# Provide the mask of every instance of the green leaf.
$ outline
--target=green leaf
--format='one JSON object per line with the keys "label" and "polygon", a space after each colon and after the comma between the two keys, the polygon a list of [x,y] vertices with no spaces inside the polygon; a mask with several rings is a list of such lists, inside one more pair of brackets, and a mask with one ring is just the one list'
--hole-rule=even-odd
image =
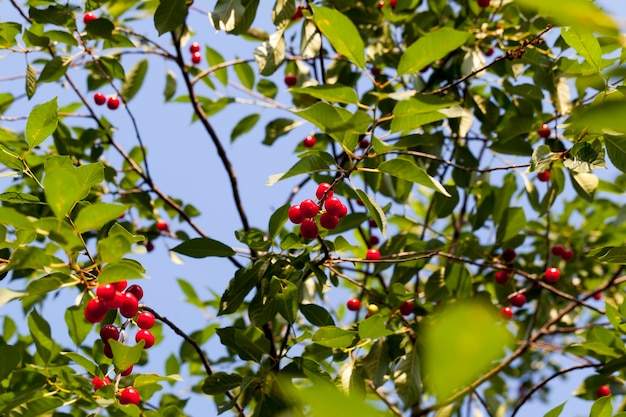
{"label": "green leaf", "polygon": [[445,97],[419,95],[413,98],[403,100],[397,103],[393,111],[393,118],[391,124],[391,132],[396,132],[412,130],[426,124],[452,117],[462,117],[463,113],[461,108],[449,98]]}
{"label": "green leaf", "polygon": [[358,332],[360,339],[376,339],[387,336],[394,333],[385,327],[385,321],[381,315],[376,314],[360,322],[358,328]]}
{"label": "green leaf", "polygon": [[371,379],[375,386],[379,387],[385,383],[385,378],[388,373],[391,360],[389,356],[389,347],[385,340],[386,339],[378,339],[372,346],[368,354],[362,361],[362,366],[368,378]]}
{"label": "green leaf", "polygon": [[626,246],[622,246],[618,247],[605,247],[596,249],[589,251],[585,256],[593,258],[600,262],[606,262],[613,263],[626,264]]}
{"label": "green leaf", "polygon": [[288,211],[290,207],[290,203],[286,203],[272,214],[271,218],[270,216],[268,231],[270,238],[273,239],[278,235],[286,221],[288,217]]}
{"label": "green leaf", "polygon": [[504,212],[496,233],[496,240],[498,243],[502,243],[506,242],[514,237],[526,227],[526,219],[524,209],[520,207],[507,207]]}
{"label": "green leaf", "polygon": [[76,229],[79,233],[83,233],[92,229],[99,229],[109,222],[117,219],[126,212],[127,206],[116,204],[101,203],[99,202],[87,206],[81,209],[75,221],[75,225]]}
{"label": "green leaf", "polygon": [[354,89],[349,87],[336,84],[331,85],[328,84],[324,85],[303,87],[292,87],[290,91],[297,93],[309,95],[313,97],[335,103],[354,104],[358,103],[358,96]]}
{"label": "green leaf", "polygon": [[586,30],[583,28],[569,27],[561,28],[561,35],[564,41],[584,58],[586,62],[590,63],[594,67],[597,72],[601,72],[602,51],[597,37],[590,31]]}
{"label": "green leaf", "polygon": [[84,308],[80,306],[73,306],[65,310],[65,321],[70,337],[76,346],[80,346],[92,330],[93,327],[91,323],[87,322],[84,318]]}
{"label": "green leaf", "polygon": [[254,19],[259,2],[258,0],[219,0],[214,8],[213,12],[209,13],[211,21],[216,30],[223,30],[229,33],[238,34],[243,34],[249,29]]}
{"label": "green leaf", "polygon": [[612,417],[613,415],[612,396],[606,396],[598,399],[592,405],[590,413],[590,417]]}
{"label": "green leaf", "polygon": [[415,73],[435,61],[444,57],[464,44],[469,38],[469,33],[455,30],[450,28],[444,27],[429,33],[421,37],[415,42],[407,48],[401,56],[397,70],[398,76],[411,73]]}
{"label": "green leaf", "polygon": [[319,327],[328,326],[335,326],[334,320],[332,316],[324,307],[314,304],[300,304],[299,308],[302,313],[309,322],[314,325]]}
{"label": "green leaf", "polygon": [[282,180],[295,176],[303,174],[308,174],[316,172],[323,172],[329,170],[329,164],[326,160],[319,156],[314,154],[306,156],[299,161],[293,166],[284,174],[280,175],[280,180]]}
{"label": "green leaf", "polygon": [[60,346],[55,343],[51,336],[50,326],[44,318],[34,309],[28,316],[28,325],[31,335],[32,336],[39,355],[46,364],[50,363],[59,354],[61,350]]}
{"label": "green leaf", "polygon": [[260,114],[257,113],[248,115],[241,119],[233,129],[231,135],[231,142],[233,142],[240,136],[252,130],[260,118]]}
{"label": "green leaf", "polygon": [[21,359],[20,354],[18,349],[13,346],[9,345],[0,346],[0,380],[5,380],[18,365]]}
{"label": "green leaf", "polygon": [[243,380],[243,378],[238,374],[230,374],[223,372],[216,372],[206,378],[201,389],[205,394],[214,395],[222,394],[229,390],[234,389],[240,386]]}
{"label": "green leaf", "polygon": [[141,264],[136,261],[129,259],[122,259],[115,262],[112,262],[104,266],[98,277],[98,281],[100,285],[117,282],[124,280],[135,279],[144,277],[145,271]]}
{"label": "green leaf", "polygon": [[313,12],[313,20],[320,31],[328,40],[337,52],[345,57],[361,69],[365,69],[365,47],[362,39],[356,27],[348,17],[337,10],[319,6],[311,5]]}
{"label": "green leaf", "polygon": [[22,292],[14,291],[7,288],[0,288],[0,307],[3,306],[9,302],[16,299],[22,298],[28,295],[26,294],[28,293]]}
{"label": "green leaf", "polygon": [[590,173],[593,169],[602,168],[606,168],[604,154],[604,150],[598,139],[592,143],[586,142],[578,142],[571,148],[567,159],[563,161],[564,166],[577,173]]}
{"label": "green leaf", "polygon": [[[99,376],[101,372],[96,364],[90,360],[79,354],[74,352],[61,352],[61,356],[62,355],[66,357],[80,366],[92,375]],[[89,323],[90,331],[93,326]]]}
{"label": "green leaf", "polygon": [[13,22],[4,22],[0,24],[0,48],[8,48],[18,45],[15,39],[17,35],[22,32],[22,27],[20,24]]}
{"label": "green leaf", "polygon": [[591,173],[577,172],[570,171],[570,176],[572,180],[572,184],[579,196],[590,202],[594,201],[594,195],[597,188],[599,184],[599,180],[597,176]]}
{"label": "green leaf", "polygon": [[37,87],[37,73],[35,69],[29,64],[27,64],[27,68],[25,80],[25,86],[26,94],[29,100],[33,97],[36,91]]}
{"label": "green leaf", "polygon": [[111,40],[113,37],[113,32],[115,29],[115,25],[110,20],[103,18],[99,18],[86,25],[85,29],[90,36],[96,39],[104,39]]}
{"label": "green leaf", "polygon": [[288,323],[293,324],[297,318],[298,304],[298,287],[293,283],[287,280],[273,277],[270,282],[270,294],[274,297],[277,309],[280,314]]}
{"label": "green leaf", "polygon": [[[218,52],[209,46],[205,46],[205,53],[208,64],[212,67],[224,63],[224,59],[222,55]],[[221,68],[212,72],[220,82],[224,85],[228,85],[228,74],[226,68]]]}
{"label": "green leaf", "polygon": [[374,198],[370,196],[362,190],[356,188],[355,191],[360,200],[364,203],[370,215],[375,221],[383,236],[386,236],[387,226],[387,219],[385,214]]}
{"label": "green leaf", "polygon": [[393,377],[395,382],[396,390],[399,396],[404,404],[415,404],[419,399],[423,389],[421,375],[419,355],[417,349],[413,348],[403,356],[401,358],[394,372]]}
{"label": "green leaf", "polygon": [[175,73],[171,70],[168,69],[166,72],[166,83],[164,91],[164,95],[165,101],[169,101],[174,95],[176,92],[177,85]]}
{"label": "green leaf", "polygon": [[39,145],[46,139],[56,130],[58,121],[57,111],[58,112],[57,98],[56,97],[45,103],[35,106],[29,115],[26,126],[25,134],[26,140],[31,149]]}
{"label": "green leaf", "polygon": [[71,57],[56,56],[51,60],[47,62],[40,74],[38,80],[39,83],[44,82],[54,82],[58,81],[61,77],[65,75],[71,63],[72,59]]}
{"label": "green leaf", "polygon": [[356,335],[356,332],[339,328],[334,326],[324,326],[319,329],[313,334],[312,339],[313,342],[320,345],[332,348],[346,348],[351,346]]}
{"label": "green leaf", "polygon": [[[242,360],[252,360],[256,362],[261,362],[263,355],[269,353],[270,347],[270,341],[264,337],[263,331],[256,327],[252,326],[243,329],[235,328],[234,337],[235,346],[231,346],[237,353]],[[221,336],[220,329],[217,329],[218,336]]]}
{"label": "green leaf", "polygon": [[144,350],[143,346],[145,343],[143,340],[138,343],[131,345],[127,345],[111,339],[109,341],[113,355],[113,363],[117,369],[127,370],[132,365],[134,365],[138,363]]}
{"label": "green leaf", "polygon": [[434,178],[427,174],[425,170],[417,165],[414,161],[407,159],[398,159],[392,159],[382,162],[378,167],[379,171],[399,178],[425,186],[434,190],[448,197],[452,197],[443,186]]}
{"label": "green leaf", "polygon": [[220,309],[218,313],[218,316],[235,312],[249,293],[256,285],[258,281],[258,276],[254,270],[245,269],[240,269],[235,273],[235,277],[230,281],[228,286],[221,298],[220,303]]}
{"label": "green leaf", "polygon": [[243,86],[249,89],[253,88],[255,80],[254,72],[251,66],[246,62],[237,63],[233,68],[239,80]]}
{"label": "green leaf", "polygon": [[272,145],[276,139],[288,133],[293,129],[299,125],[299,123],[291,119],[282,118],[278,118],[273,120],[265,126],[265,137],[263,141],[263,145]]}
{"label": "green leaf", "polygon": [[267,41],[265,41],[255,49],[253,54],[261,75],[270,76],[278,69],[285,59],[285,41],[283,35],[285,27],[272,34]]}
{"label": "green leaf", "polygon": [[544,417],[559,417],[566,403],[564,401],[563,403],[550,410],[549,412],[544,415]]}
{"label": "green leaf", "polygon": [[604,140],[606,148],[607,153],[612,163],[622,172],[626,172],[626,137],[622,136],[617,136],[605,135]]}
{"label": "green leaf", "polygon": [[159,36],[167,32],[173,31],[183,24],[187,13],[186,0],[162,0],[159,4],[154,14],[154,24],[159,34]]}
{"label": "green leaf", "polygon": [[137,93],[140,89],[144,81],[148,68],[148,62],[145,58],[135,64],[130,70],[127,74],[122,86],[121,94],[127,102],[131,100]]}
{"label": "green leaf", "polygon": [[616,23],[596,5],[592,2],[587,0],[553,0],[549,1],[539,0],[516,0],[516,3],[524,7],[537,10],[539,16],[549,17],[555,20],[560,24],[564,26],[570,26],[578,28],[583,28],[591,32],[598,32],[609,35],[617,35],[618,31]]}
{"label": "green leaf", "polygon": [[233,256],[237,253],[229,246],[216,240],[208,238],[194,238],[181,243],[170,250],[194,258],[202,258],[214,256],[219,257],[228,257]]}

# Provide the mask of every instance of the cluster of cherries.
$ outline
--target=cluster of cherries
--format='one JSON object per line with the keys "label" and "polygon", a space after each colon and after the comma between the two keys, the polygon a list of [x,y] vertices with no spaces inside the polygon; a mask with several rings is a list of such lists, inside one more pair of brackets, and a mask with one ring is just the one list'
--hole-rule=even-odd
{"label": "cluster of cherries", "polygon": [[324,200],[323,206],[325,210],[319,217],[319,222],[322,227],[326,229],[331,230],[338,226],[339,219],[346,216],[348,212],[347,207],[335,196],[330,184],[326,183],[320,183],[316,191],[316,196],[320,203],[316,203],[313,199],[305,199],[300,204],[291,206],[288,211],[288,218],[292,223],[301,225],[300,232],[305,239],[315,239],[319,234],[319,230],[316,222],[314,219],[320,212],[321,201]]}
{"label": "cluster of cherries", "polygon": [[[380,0],[377,5],[378,9],[380,10],[384,7],[385,3],[385,1],[384,0]],[[390,0],[389,2],[391,9],[395,9],[397,1],[398,0]]]}
{"label": "cluster of cherries", "polygon": [[[139,311],[139,302],[143,297],[143,288],[138,285],[127,286],[127,281],[120,281],[115,283],[99,285],[96,289],[96,298],[91,299],[86,305],[84,313],[86,319],[91,323],[98,323],[103,321],[109,310],[118,310],[121,315],[128,320],[119,328],[113,324],[106,324],[102,326],[99,333],[104,346],[103,351],[108,358],[114,358],[110,342],[112,340],[124,342],[124,329],[133,321],[139,329],[134,337],[136,342],[144,341],[144,350],[154,346],[155,339],[150,330],[155,325],[155,317],[150,311]],[[141,401],[139,393],[133,386],[124,388],[120,394],[119,403],[124,404],[137,404]],[[106,375],[103,379],[97,376],[91,380],[95,391],[112,382]],[[117,370],[118,377],[130,375],[133,369],[132,364],[127,370]]]}
{"label": "cluster of cherries", "polygon": [[191,54],[191,60],[194,65],[196,65],[200,63],[202,59],[202,56],[200,51],[201,47],[200,46],[197,42],[194,42],[190,45],[189,50]]}
{"label": "cluster of cherries", "polygon": [[[412,314],[414,311],[414,304],[412,300],[408,300],[403,303],[398,310],[399,310],[402,315],[406,316]],[[358,311],[361,307],[361,300],[357,298],[353,298],[347,301],[346,306],[349,311]],[[368,304],[367,308],[368,312],[368,316],[378,313],[379,309],[376,304]]]}

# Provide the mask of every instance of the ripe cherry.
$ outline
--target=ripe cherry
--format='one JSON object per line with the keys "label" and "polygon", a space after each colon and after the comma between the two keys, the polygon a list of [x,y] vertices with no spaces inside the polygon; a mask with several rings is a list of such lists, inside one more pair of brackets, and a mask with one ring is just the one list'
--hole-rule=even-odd
{"label": "ripe cherry", "polygon": [[501,271],[497,271],[494,278],[497,284],[504,285],[508,283],[510,277],[510,273],[508,271],[500,270]]}
{"label": "ripe cherry", "polygon": [[380,259],[381,256],[379,250],[375,248],[371,248],[367,251],[366,256],[366,260],[373,261],[381,260]]}
{"label": "ripe cherry", "polygon": [[126,387],[122,392],[119,399],[120,404],[135,404],[135,405],[139,404],[140,400],[140,395],[138,391],[133,387]]}
{"label": "ripe cherry", "polygon": [[114,310],[120,308],[123,302],[124,298],[124,293],[120,291],[116,291],[116,293],[115,297],[111,300],[106,302],[106,306],[108,309],[112,309]]}
{"label": "ripe cherry", "polygon": [[316,191],[316,196],[318,200],[321,200],[325,193],[328,191],[327,196],[325,197],[329,198],[333,196],[334,192],[331,188],[331,185],[328,183],[320,183],[317,188]]}
{"label": "ripe cherry", "polygon": [[88,12],[84,14],[83,19],[84,24],[86,25],[91,22],[99,18],[98,17],[94,12]]}
{"label": "ripe cherry", "polygon": [[598,398],[611,395],[611,391],[609,386],[607,385],[603,385],[599,387],[598,387],[596,391],[596,398]]}
{"label": "ripe cherry", "polygon": [[303,17],[303,8],[302,6],[298,6],[294,14],[291,19],[293,21],[297,20]]}
{"label": "ripe cherry", "polygon": [[285,74],[284,80],[285,84],[289,87],[295,86],[297,83],[297,76],[293,74],[287,74],[286,76]]}
{"label": "ripe cherry", "polygon": [[189,49],[192,54],[198,52],[200,52],[201,47],[200,47],[199,43],[195,42],[194,42],[190,45]]}
{"label": "ripe cherry", "polygon": [[102,379],[96,376],[92,379],[93,388],[95,392],[96,391],[107,385],[111,384],[109,378],[105,376]]}
{"label": "ripe cherry", "polygon": [[570,249],[564,249],[562,254],[561,256],[563,260],[568,261],[572,260],[574,256],[574,252]]}
{"label": "ripe cherry", "polygon": [[340,213],[341,215],[343,211],[343,204],[337,197],[333,196],[334,197],[327,198],[324,203],[325,208],[328,213],[339,217]]}
{"label": "ripe cherry", "polygon": [[96,294],[98,298],[104,301],[110,301],[114,299],[116,292],[116,291],[115,287],[111,284],[103,284],[105,285],[101,285],[96,288]]}
{"label": "ripe cherry", "polygon": [[134,365],[130,365],[131,366],[119,374],[122,376],[127,376],[131,374],[133,370]]}
{"label": "ripe cherry", "polygon": [[379,226],[373,218],[369,218],[368,220],[368,224],[370,228],[376,228]]}
{"label": "ripe cherry", "polygon": [[105,343],[103,347],[103,352],[105,356],[111,359],[113,358],[113,354],[111,346],[109,343]]}
{"label": "ripe cherry", "polygon": [[153,346],[155,341],[154,335],[147,329],[143,329],[139,331],[138,331],[135,337],[136,342],[138,343],[142,340],[144,340],[145,344],[144,345],[144,349],[147,349]]}
{"label": "ripe cherry", "polygon": [[330,230],[334,229],[338,226],[339,219],[338,217],[327,212],[327,213],[322,214],[320,217],[320,223],[323,228]]}
{"label": "ripe cherry", "polygon": [[133,294],[136,297],[138,301],[142,299],[144,294],[143,289],[142,287],[136,284],[133,284],[126,289],[126,292]]}
{"label": "ripe cherry", "polygon": [[141,329],[145,330],[150,329],[154,326],[155,322],[155,318],[153,314],[150,312],[146,311],[142,311],[137,318],[136,323],[137,321],[137,326]]}
{"label": "ripe cherry", "polygon": [[370,144],[369,140],[368,140],[364,138],[359,140],[359,148],[364,150],[368,148]]}
{"label": "ripe cherry", "polygon": [[305,219],[302,223],[300,231],[303,238],[308,239],[308,240],[316,238],[318,236],[319,232],[317,225],[314,220],[310,219]]}
{"label": "ripe cherry", "polygon": [[502,256],[502,260],[506,263],[511,263],[516,257],[516,252],[514,249],[510,248],[506,248],[503,252],[501,256]]}
{"label": "ripe cherry", "polygon": [[385,3],[385,1],[384,0],[380,0],[377,5],[378,9],[380,10],[384,7]]}
{"label": "ripe cherry", "polygon": [[526,297],[525,295],[521,293],[522,294],[517,294],[511,297],[510,300],[511,304],[516,307],[522,307],[526,302]]}
{"label": "ripe cherry", "polygon": [[152,241],[147,241],[145,245],[147,253],[148,252],[150,252],[154,250],[154,245]]}
{"label": "ripe cherry", "polygon": [[370,246],[375,246],[379,244],[380,240],[377,236],[373,235],[371,235],[368,240]]}
{"label": "ripe cherry", "polygon": [[368,312],[369,315],[373,315],[378,313],[379,311],[379,307],[375,304],[368,304],[367,308]]}
{"label": "ripe cherry", "polygon": [[509,320],[512,318],[513,314],[511,307],[507,306],[503,307],[500,309],[501,315],[505,320]]}
{"label": "ripe cherry", "polygon": [[101,328],[99,333],[102,340],[106,345],[108,342],[108,340],[112,339],[117,341],[119,338],[120,333],[118,329],[115,325],[111,324],[106,324],[108,325],[105,325]]}
{"label": "ripe cherry", "polygon": [[316,139],[315,136],[311,135],[310,135],[306,137],[305,138],[302,143],[304,147],[310,148],[314,147],[316,143]]}
{"label": "ripe cherry", "polygon": [[87,304],[85,308],[84,315],[87,320],[91,323],[96,323],[102,321],[108,310],[108,309],[104,301],[98,298],[90,300]]}
{"label": "ripe cherry", "polygon": [[551,130],[548,124],[544,123],[543,123],[540,129],[537,130],[537,134],[541,137],[543,138],[547,138],[550,137],[551,133]]}
{"label": "ripe cherry", "polygon": [[119,291],[123,291],[126,289],[127,285],[127,280],[123,280],[112,283],[112,284],[118,292]]}
{"label": "ripe cherry", "polygon": [[596,300],[600,300],[602,297],[602,293],[600,292],[598,292],[594,294],[593,297]]}
{"label": "ripe cherry", "polygon": [[401,314],[406,316],[412,314],[414,310],[414,304],[412,300],[407,300],[409,301],[406,301],[401,305],[400,310]]}
{"label": "ripe cherry", "polygon": [[347,305],[348,310],[353,311],[358,311],[360,308],[361,304],[360,300],[356,298],[353,298],[349,300],[348,301],[346,305]]}
{"label": "ripe cherry", "polygon": [[490,4],[490,0],[477,0],[477,1],[479,7],[484,8],[488,7]]}
{"label": "ripe cherry", "polygon": [[168,232],[169,230],[169,226],[166,221],[160,220],[156,223],[156,229],[162,232]]}
{"label": "ripe cherry", "polygon": [[193,52],[191,58],[192,63],[196,65],[200,63],[202,59],[202,56],[200,52]]}
{"label": "ripe cherry", "polygon": [[315,217],[318,213],[319,212],[319,208],[317,204],[311,199],[307,199],[303,201],[302,201],[300,205],[300,210],[302,214],[305,218],[311,218]]}
{"label": "ripe cherry", "polygon": [[346,205],[342,204],[341,208],[340,206],[341,211],[339,212],[337,216],[340,218],[341,218],[345,217],[348,213],[348,209]]}
{"label": "ripe cherry", "polygon": [[545,280],[550,283],[553,283],[559,280],[560,276],[560,270],[554,267],[549,267],[545,272]]}
{"label": "ripe cherry", "polygon": [[98,105],[102,105],[105,104],[106,100],[107,100],[105,95],[99,92],[96,92],[93,97],[94,98],[94,102]]}
{"label": "ripe cherry", "polygon": [[562,245],[558,244],[556,245],[554,245],[551,249],[551,253],[555,256],[557,256],[561,257],[563,254],[564,248]]}
{"label": "ripe cherry", "polygon": [[127,318],[131,318],[137,315],[138,311],[138,301],[136,297],[131,293],[125,291],[122,304],[119,308],[120,314]]}
{"label": "ripe cherry", "polygon": [[114,110],[118,108],[120,104],[120,98],[115,95],[113,95],[109,97],[107,101],[107,107],[112,110]]}
{"label": "ripe cherry", "polygon": [[538,180],[542,182],[548,182],[550,179],[550,172],[548,171],[541,171],[543,172],[539,172],[537,175]]}
{"label": "ripe cherry", "polygon": [[289,208],[288,213],[288,217],[291,222],[295,224],[300,224],[303,222],[305,218],[301,211],[300,205],[294,205]]}
{"label": "ripe cherry", "polygon": [[495,51],[495,48],[493,46],[489,46],[489,48],[484,52],[485,56],[489,57],[493,55]]}
{"label": "ripe cherry", "polygon": [[391,9],[395,9],[395,8],[397,1],[398,0],[390,0],[390,5]]}

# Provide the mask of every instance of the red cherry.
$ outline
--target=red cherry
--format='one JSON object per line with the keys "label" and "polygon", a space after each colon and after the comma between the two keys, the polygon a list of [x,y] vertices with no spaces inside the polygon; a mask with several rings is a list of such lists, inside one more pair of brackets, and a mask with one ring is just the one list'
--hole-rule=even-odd
{"label": "red cherry", "polygon": [[574,254],[572,250],[570,249],[564,249],[562,255],[561,255],[563,260],[568,261],[572,260],[574,256]]}
{"label": "red cherry", "polygon": [[328,192],[326,197],[329,198],[333,196],[334,192],[331,188],[330,190],[331,186],[329,183],[322,183],[318,185],[316,192],[316,196],[318,200],[321,200],[324,195],[328,190]]}
{"label": "red cherry", "polygon": [[303,8],[302,6],[298,6],[294,14],[291,19],[293,21],[297,20],[303,17]]}
{"label": "red cherry", "polygon": [[126,387],[122,392],[119,399],[120,404],[135,404],[135,405],[139,404],[140,400],[140,395],[138,391],[134,388],[132,387]]}
{"label": "red cherry", "polygon": [[87,304],[85,308],[84,315],[87,320],[91,323],[96,323],[102,321],[108,310],[108,309],[104,301],[98,298],[90,300]]}
{"label": "red cherry", "polygon": [[100,389],[106,385],[110,385],[110,381],[108,377],[104,376],[104,378],[102,379],[96,376],[92,379],[93,388],[95,392],[96,391]]}
{"label": "red cherry", "polygon": [[98,17],[94,12],[88,12],[84,14],[83,19],[84,24],[86,25],[91,22],[99,18]]}
{"label": "red cherry", "polygon": [[193,52],[191,58],[192,63],[196,65],[200,63],[202,59],[202,56],[200,52]]}
{"label": "red cherry", "polygon": [[390,0],[390,6],[392,9],[396,9],[395,8],[397,1],[398,0]]}
{"label": "red cherry", "polygon": [[103,284],[105,285],[101,285],[96,288],[96,294],[98,298],[104,301],[110,301],[114,299],[116,291],[115,287],[111,284]]}
{"label": "red cherry", "polygon": [[495,51],[495,48],[492,46],[491,46],[484,52],[485,56],[489,57],[493,55]]}
{"label": "red cherry", "polygon": [[337,227],[339,221],[338,217],[327,212],[327,213],[322,214],[320,217],[320,225],[326,229],[331,230]]}
{"label": "red cherry", "polygon": [[154,245],[152,241],[147,241],[147,243],[145,245],[147,252],[150,252],[154,250]]}
{"label": "red cherry", "polygon": [[293,74],[287,74],[286,76],[285,74],[284,80],[285,84],[289,87],[295,86],[297,83],[297,76]]}
{"label": "red cherry", "polygon": [[107,100],[105,95],[99,92],[98,92],[94,94],[93,99],[94,97],[94,101],[97,105],[101,105],[105,104],[106,100]]}
{"label": "red cherry", "polygon": [[551,133],[551,130],[548,124],[544,123],[543,123],[540,129],[537,130],[537,134],[541,137],[543,138],[547,138],[550,137]]}
{"label": "red cherry", "polygon": [[303,146],[310,148],[314,147],[316,143],[316,139],[315,136],[309,135],[303,141]]}
{"label": "red cherry", "polygon": [[505,320],[509,320],[512,318],[513,314],[511,307],[507,306],[503,307],[500,309],[501,315]]}
{"label": "red cherry", "polygon": [[333,196],[334,197],[327,198],[324,203],[324,206],[327,212],[328,213],[335,216],[339,217],[339,216],[343,211],[343,204],[337,197]]}
{"label": "red cherry", "polygon": [[345,217],[348,213],[348,208],[343,203],[340,208],[341,210],[338,214],[337,216],[340,218],[341,218]]}
{"label": "red cherry", "polygon": [[119,291],[123,291],[126,289],[127,285],[127,280],[123,280],[112,283],[112,284],[118,292]]}
{"label": "red cherry", "polygon": [[596,300],[600,300],[602,297],[602,293],[600,292],[598,292],[594,294],[593,297]]}
{"label": "red cherry", "polygon": [[133,370],[134,365],[129,365],[131,366],[124,371],[119,374],[122,376],[127,376],[131,374]]}
{"label": "red cherry", "polygon": [[308,240],[316,238],[318,236],[319,232],[317,225],[314,220],[310,219],[305,219],[302,223],[301,227],[300,232],[303,238],[308,239]]}
{"label": "red cherry", "polygon": [[166,221],[160,220],[156,223],[156,229],[162,232],[168,232],[169,230],[169,226]]}
{"label": "red cherry", "polygon": [[137,299],[138,301],[142,299],[144,294],[142,287],[136,284],[133,284],[126,289],[126,292],[133,294]]}
{"label": "red cherry", "polygon": [[482,8],[485,8],[489,6],[490,2],[490,0],[477,0],[478,6]]}
{"label": "red cherry", "polygon": [[563,254],[564,248],[562,245],[558,244],[556,245],[554,245],[551,249],[551,253],[555,256],[557,256],[561,257]]}
{"label": "red cherry", "polygon": [[611,391],[609,386],[607,385],[603,385],[599,387],[598,387],[596,391],[596,398],[598,398],[611,395]]}
{"label": "red cherry", "polygon": [[114,298],[110,301],[106,302],[106,305],[108,309],[112,309],[114,310],[120,308],[123,302],[124,297],[124,293],[120,291],[116,291],[116,294]]}
{"label": "red cherry", "polygon": [[289,208],[288,213],[288,217],[291,222],[295,224],[300,224],[303,222],[305,218],[301,211],[300,205],[294,205]]}
{"label": "red cherry", "polygon": [[552,268],[548,268],[545,272],[545,280],[550,283],[553,283],[559,280],[560,276],[560,270],[554,267],[550,267]]}
{"label": "red cherry", "polygon": [[400,310],[401,314],[406,316],[412,314],[414,310],[414,304],[412,300],[407,300],[409,301],[406,301],[401,305]]}
{"label": "red cherry", "polygon": [[103,352],[105,356],[109,358],[113,358],[113,354],[111,346],[109,343],[105,343],[103,347]]}
{"label": "red cherry", "polygon": [[380,10],[384,7],[385,3],[385,1],[384,0],[380,0],[377,5],[378,9]]}
{"label": "red cherry", "polygon": [[504,262],[507,263],[511,263],[516,257],[516,252],[514,249],[510,248],[506,248],[501,255]]}
{"label": "red cherry", "polygon": [[353,311],[357,311],[360,309],[361,305],[360,299],[354,298],[349,300],[348,301],[346,305],[347,305],[348,310]]}
{"label": "red cherry", "polygon": [[108,325],[105,325],[101,328],[99,333],[102,340],[106,345],[108,342],[108,340],[112,339],[117,341],[119,338],[120,333],[118,329],[115,325],[111,324],[106,324]]}
{"label": "red cherry", "polygon": [[362,138],[359,142],[359,148],[362,149],[366,149],[368,148],[370,144],[369,140]]}
{"label": "red cherry", "polygon": [[370,236],[368,241],[370,246],[374,246],[378,245],[380,240],[377,236],[373,235],[371,236]]}
{"label": "red cherry", "polygon": [[111,95],[113,96],[109,96],[107,103],[107,107],[112,110],[114,110],[118,108],[120,104],[120,98],[115,95]]}
{"label": "red cherry", "polygon": [[375,248],[371,248],[367,251],[366,256],[366,260],[373,261],[381,260],[380,259],[381,256],[379,250]]}
{"label": "red cherry", "polygon": [[144,349],[147,349],[153,346],[155,341],[154,335],[147,329],[143,329],[139,331],[138,331],[135,337],[136,342],[138,343],[142,340],[144,340],[145,344],[144,345]]}
{"label": "red cherry", "polygon": [[315,217],[318,213],[319,212],[319,208],[317,204],[311,199],[307,199],[303,201],[302,201],[300,205],[300,209],[302,214],[305,218],[311,218]]}
{"label": "red cherry", "polygon": [[548,171],[542,171],[544,172],[539,172],[537,175],[538,180],[542,182],[548,182],[550,179],[550,172]]}
{"label": "red cherry", "polygon": [[192,54],[198,52],[200,52],[201,48],[199,44],[200,43],[194,42],[190,45],[189,49]]}
{"label": "red cherry", "polygon": [[495,275],[495,282],[501,285],[504,285],[508,283],[510,277],[510,273],[507,271],[499,270],[501,271],[497,271]]}
{"label": "red cherry", "polygon": [[154,315],[150,312],[146,311],[142,311],[137,318],[136,323],[137,321],[137,326],[141,329],[147,330],[153,327],[155,323],[155,319]]}
{"label": "red cherry", "polygon": [[512,296],[510,299],[511,304],[516,307],[522,307],[526,302],[526,296],[522,293]]}
{"label": "red cherry", "polygon": [[368,221],[369,227],[372,228],[377,228],[378,226],[376,222],[373,218],[370,218]]}
{"label": "red cherry", "polygon": [[125,292],[122,304],[119,308],[120,313],[127,318],[131,318],[137,315],[138,311],[138,301],[136,297],[131,293]]}

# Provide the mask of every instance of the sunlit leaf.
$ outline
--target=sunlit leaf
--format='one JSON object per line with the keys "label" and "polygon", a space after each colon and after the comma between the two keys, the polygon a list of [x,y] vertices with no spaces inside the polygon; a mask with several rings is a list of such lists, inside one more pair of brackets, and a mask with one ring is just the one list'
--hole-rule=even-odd
{"label": "sunlit leaf", "polygon": [[352,62],[361,68],[365,68],[365,60],[364,53],[365,49],[363,41],[358,31],[350,19],[337,10],[319,6],[311,5],[313,12],[313,20],[318,28],[331,44],[337,52],[343,55]]}

